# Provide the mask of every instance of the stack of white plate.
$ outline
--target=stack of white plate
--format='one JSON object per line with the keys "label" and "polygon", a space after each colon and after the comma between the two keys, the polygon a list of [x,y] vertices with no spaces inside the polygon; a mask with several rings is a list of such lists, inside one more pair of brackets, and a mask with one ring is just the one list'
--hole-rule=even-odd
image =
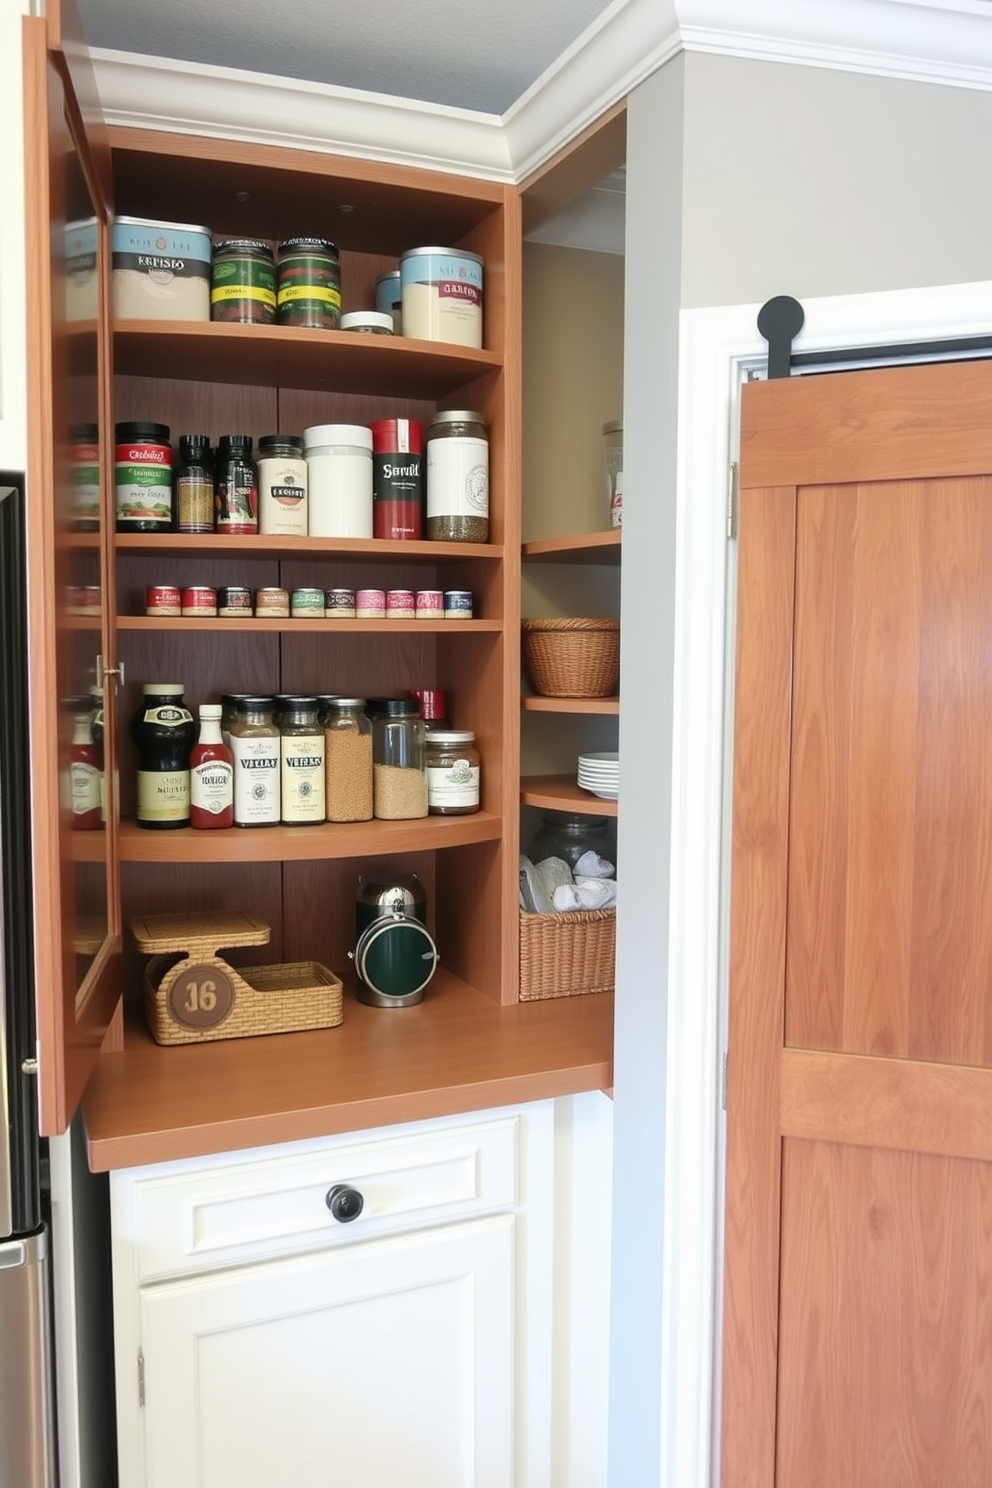
{"label": "stack of white plate", "polygon": [[605,751],[578,755],[577,783],[580,787],[603,799],[617,800],[618,796],[619,757],[617,751]]}

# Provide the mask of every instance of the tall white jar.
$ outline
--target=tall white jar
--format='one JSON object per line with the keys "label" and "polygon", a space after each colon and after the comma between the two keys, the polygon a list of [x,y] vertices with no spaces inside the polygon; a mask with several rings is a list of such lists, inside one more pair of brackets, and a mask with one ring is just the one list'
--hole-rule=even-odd
{"label": "tall white jar", "polygon": [[372,432],[368,426],[337,424],[311,426],[303,431],[308,474],[309,535],[369,538],[373,537],[373,499]]}

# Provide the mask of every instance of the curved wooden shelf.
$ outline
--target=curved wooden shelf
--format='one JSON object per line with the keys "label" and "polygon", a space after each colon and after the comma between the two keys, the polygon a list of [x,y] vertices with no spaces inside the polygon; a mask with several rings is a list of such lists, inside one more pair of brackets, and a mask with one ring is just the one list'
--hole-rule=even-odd
{"label": "curved wooden shelf", "polygon": [[618,801],[599,798],[578,786],[574,776],[563,775],[525,776],[521,782],[521,804],[549,809],[583,813],[593,815],[616,816],[618,812]]}
{"label": "curved wooden shelf", "polygon": [[352,823],[329,823],[302,827],[284,826],[198,830],[190,828],[151,830],[140,827],[132,820],[119,824],[119,853],[121,862],[172,863],[295,862],[366,857],[443,849],[501,840],[503,820],[497,815],[482,811],[463,817],[430,816],[414,821],[371,821]]}
{"label": "curved wooden shelf", "polygon": [[438,399],[489,373],[501,371],[502,359],[493,352],[401,337],[371,336],[349,331],[300,329],[283,326],[144,320],[116,321],[113,332],[113,353],[115,374],[309,390],[339,390],[344,392]]}
{"label": "curved wooden shelf", "polygon": [[521,707],[522,711],[558,714],[602,716],[619,716],[619,698],[615,696],[608,698],[559,698],[534,695],[521,697]]}
{"label": "curved wooden shelf", "polygon": [[520,555],[524,561],[533,561],[578,564],[619,565],[621,555],[621,529],[617,528],[599,532],[523,542]]}

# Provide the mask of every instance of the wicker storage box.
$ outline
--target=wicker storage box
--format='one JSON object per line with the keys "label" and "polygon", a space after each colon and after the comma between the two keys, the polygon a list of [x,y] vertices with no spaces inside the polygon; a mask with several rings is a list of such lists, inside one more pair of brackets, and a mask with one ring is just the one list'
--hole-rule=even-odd
{"label": "wicker storage box", "polygon": [[606,618],[549,618],[522,620],[522,642],[524,662],[535,691],[541,695],[555,697],[605,697],[616,691],[619,674],[619,620]]}
{"label": "wicker storage box", "polygon": [[615,908],[542,915],[520,911],[520,1001],[549,999],[598,992],[613,992],[615,984]]}

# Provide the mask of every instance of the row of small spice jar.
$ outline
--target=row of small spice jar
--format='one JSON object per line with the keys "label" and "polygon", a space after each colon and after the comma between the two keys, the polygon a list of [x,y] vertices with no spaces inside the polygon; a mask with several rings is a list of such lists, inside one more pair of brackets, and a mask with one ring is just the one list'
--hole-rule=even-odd
{"label": "row of small spice jar", "polygon": [[260,437],[256,458],[251,435],[224,434],[214,452],[207,434],[181,434],[174,468],[169,425],[146,421],[121,422],[115,426],[115,508],[117,531],[240,535],[345,537],[401,540],[487,541],[489,532],[489,464],[486,428],[481,412],[448,409],[435,415],[428,429],[425,466],[423,431],[419,421],[401,418],[374,420],[368,425],[316,425],[301,435],[275,434]]}
{"label": "row of small spice jar", "polygon": [[182,684],[145,684],[142,705],[132,720],[131,733],[138,752],[138,823],[148,828],[302,825],[377,819],[406,820],[433,814],[465,814],[479,810],[480,763],[472,731],[428,728],[416,697],[371,699],[309,695],[226,695],[220,705],[202,705],[199,732],[184,701]]}
{"label": "row of small spice jar", "polygon": [[473,596],[470,590],[423,590],[364,588],[359,589],[307,587],[290,590],[273,585],[254,589],[241,585],[213,587],[202,585],[157,585],[146,588],[145,614],[158,617],[293,618],[375,619],[382,618],[435,620],[439,618],[464,620],[473,618]]}
{"label": "row of small spice jar", "polygon": [[323,237],[294,237],[274,245],[265,239],[231,238],[213,241],[208,227],[121,216],[111,228],[111,257],[115,315],[122,318],[153,318],[251,324],[277,324],[300,328],[348,330],[409,337],[482,348],[484,259],[468,250],[437,246],[411,248],[399,257],[399,269],[381,276],[376,285],[376,308],[342,312],[340,257],[337,243]]}

